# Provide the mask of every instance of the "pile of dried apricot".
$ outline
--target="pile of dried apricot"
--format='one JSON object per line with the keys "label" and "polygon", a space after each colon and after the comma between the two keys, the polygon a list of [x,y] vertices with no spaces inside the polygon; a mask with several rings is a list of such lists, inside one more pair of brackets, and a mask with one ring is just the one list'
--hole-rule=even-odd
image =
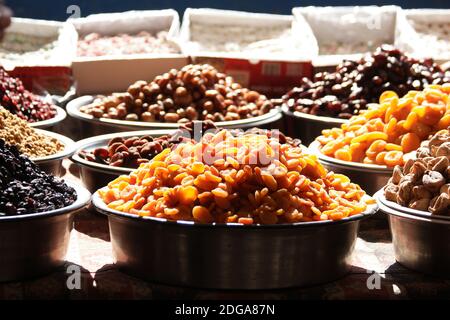
{"label": "pile of dried apricot", "polygon": [[404,96],[400,98],[393,91],[386,91],[381,95],[379,104],[370,105],[367,111],[363,111],[360,115],[354,116],[346,123],[342,124],[340,128],[327,129],[322,131],[322,135],[315,139],[320,143],[320,150],[322,154],[341,160],[369,164],[384,165],[390,167],[397,165],[403,165],[405,161],[405,155],[419,148],[420,143],[436,132],[446,128],[450,125],[450,83],[440,85],[430,85],[422,91],[410,91]]}
{"label": "pile of dried apricot", "polygon": [[206,133],[200,142],[182,142],[174,150],[166,149],[147,163],[143,164],[128,176],[121,176],[97,192],[102,200],[112,209],[137,215],[164,218],[171,220],[184,220],[208,223],[273,224],[325,220],[339,220],[365,211],[367,207],[365,192],[343,175],[327,172],[314,155],[305,154],[300,146],[287,143],[266,134],[251,133],[237,136],[226,130],[222,130],[216,133]]}

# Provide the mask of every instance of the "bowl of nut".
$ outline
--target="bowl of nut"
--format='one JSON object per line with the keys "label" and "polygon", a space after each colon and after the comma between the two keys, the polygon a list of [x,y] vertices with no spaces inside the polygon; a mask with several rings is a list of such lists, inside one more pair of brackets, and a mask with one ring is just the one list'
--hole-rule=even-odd
{"label": "bowl of nut", "polygon": [[121,270],[146,280],[174,285],[208,288],[233,289],[269,289],[312,285],[332,281],[344,276],[348,271],[360,221],[376,212],[377,204],[345,176],[329,172],[299,145],[290,141],[282,142],[277,138],[256,131],[240,135],[221,129],[216,132],[204,134],[200,141],[184,142],[171,149],[166,149],[129,174],[120,176],[93,195],[93,205],[99,212],[108,216],[113,251],[116,263]]}
{"label": "bowl of nut", "polygon": [[373,194],[387,183],[396,165],[404,165],[409,158],[414,157],[414,153],[420,146],[421,142],[427,140],[430,135],[450,126],[450,108],[446,102],[450,94],[450,84],[431,85],[420,91],[410,91],[401,98],[391,91],[386,91],[381,95],[379,104],[373,104],[359,115],[353,117],[339,128],[323,130],[321,135],[310,145],[310,149],[318,155],[320,161],[331,171],[348,174],[354,182],[360,184],[369,194]]}
{"label": "bowl of nut", "polygon": [[396,166],[388,183],[385,187],[376,193],[375,197],[382,212],[385,212],[389,219],[395,252],[396,260],[403,265],[411,269],[424,273],[447,277],[450,269],[450,258],[448,254],[450,247],[450,136],[448,128],[438,132],[428,140],[423,142],[417,151],[415,159],[410,159],[402,166]]}
{"label": "bowl of nut", "polygon": [[367,109],[371,103],[378,103],[380,96],[386,91],[393,91],[399,96],[403,96],[410,90],[422,90],[427,84],[442,84],[450,81],[450,73],[442,70],[432,59],[420,60],[408,56],[389,45],[384,45],[376,49],[374,53],[367,54],[358,61],[344,60],[333,73],[323,72],[316,73],[313,79],[303,78],[298,87],[292,89],[282,97],[282,107],[286,120],[287,133],[291,136],[301,138],[304,143],[308,144],[321,134],[322,130],[341,126],[345,121]]}
{"label": "bowl of nut", "polygon": [[31,127],[26,121],[11,113],[2,107],[0,107],[0,139],[6,143],[15,146],[22,153],[31,158],[40,168],[46,172],[57,176],[61,176],[62,164],[63,159],[71,156],[75,150],[74,147],[74,141],[62,135],[52,132]]}
{"label": "bowl of nut", "polygon": [[89,136],[120,131],[160,129],[176,129],[181,124],[195,120],[212,120],[218,127],[229,128],[245,128],[258,127],[272,129],[280,128],[282,115],[279,108],[275,107],[271,100],[255,91],[244,88],[230,77],[220,72],[208,65],[188,65],[179,70],[173,69],[166,73],[157,77],[151,82],[139,81],[131,85],[126,92],[113,94],[109,96],[85,96],[72,100],[67,106],[67,111],[69,115],[81,121],[82,130],[84,134]]}
{"label": "bowl of nut", "polygon": [[7,144],[0,139],[0,188],[2,196],[0,198],[0,229],[2,254],[0,268],[0,282],[9,281],[19,281],[36,277],[52,272],[64,263],[73,224],[74,214],[85,206],[90,201],[90,193],[84,188],[73,183],[65,181],[44,172],[32,161],[25,155],[20,153],[16,147]]}

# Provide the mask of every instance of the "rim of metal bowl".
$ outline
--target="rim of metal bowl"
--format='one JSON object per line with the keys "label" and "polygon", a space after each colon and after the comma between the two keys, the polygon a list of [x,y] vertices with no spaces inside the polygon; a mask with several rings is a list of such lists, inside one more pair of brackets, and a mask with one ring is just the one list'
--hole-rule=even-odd
{"label": "rim of metal bowl", "polygon": [[329,117],[313,115],[304,113],[297,111],[292,112],[284,102],[281,106],[282,112],[287,115],[293,117],[300,118],[317,122],[321,122],[335,125],[339,126],[344,123],[345,123],[349,120],[347,119],[342,119]]}
{"label": "rim of metal bowl", "polygon": [[[174,221],[163,218],[149,217],[144,217],[122,212],[108,208],[104,202],[100,197],[97,190],[92,196],[92,203],[97,211],[108,216],[110,215],[124,218],[129,220],[156,223],[175,226],[183,226],[193,228],[223,228],[244,229],[242,228],[250,229],[272,229],[295,228],[314,227],[332,225],[357,221],[370,216],[376,213],[378,209],[378,205],[375,203],[369,205],[363,213],[358,214],[335,221],[330,220],[322,221],[303,222],[279,224],[267,225],[262,225],[258,224],[254,225],[247,225],[236,223],[225,224],[223,223],[216,223],[204,224],[191,221],[180,220]],[[366,195],[363,199],[369,199],[370,197]]]}
{"label": "rim of metal bowl", "polygon": [[332,165],[344,168],[349,169],[367,172],[384,173],[392,173],[393,169],[386,166],[359,163],[340,160],[325,155],[320,152],[319,147],[319,141],[313,141],[308,147],[309,150],[318,157],[321,162],[332,164]]}
{"label": "rim of metal bowl", "polygon": [[[118,120],[102,118],[95,118],[92,116],[79,111],[80,108],[90,103],[94,100],[94,96],[88,95],[86,96],[82,96],[70,101],[66,107],[67,113],[71,116],[78,119],[94,123],[99,123],[107,125],[114,125],[124,127],[148,129],[178,129],[179,123],[149,122],[136,121]],[[278,117],[282,110],[278,107],[276,107],[267,113],[260,116],[246,119],[220,122],[214,122],[216,126],[226,128],[247,125],[251,125],[258,122],[271,119],[273,117]]]}
{"label": "rim of metal bowl", "polygon": [[381,189],[375,193],[374,197],[380,207],[387,208],[393,211],[406,214],[408,215],[415,216],[419,218],[423,218],[434,221],[435,220],[439,220],[446,221],[450,222],[450,216],[437,215],[433,215],[429,212],[418,210],[408,208],[400,205],[392,201],[387,200],[384,195],[384,189]]}
{"label": "rim of metal bowl", "polygon": [[62,159],[70,157],[75,151],[75,142],[71,139],[63,135],[49,131],[41,129],[34,129],[38,133],[49,137],[54,138],[64,144],[64,150],[63,150],[52,155],[44,156],[46,157],[30,158],[30,159],[37,164],[50,161]]}
{"label": "rim of metal bowl", "polygon": [[75,151],[71,158],[72,161],[82,166],[85,166],[98,171],[106,173],[115,174],[127,174],[131,172],[137,168],[115,167],[90,161],[82,158],[79,154],[81,152],[99,145],[105,146],[110,139],[118,137],[122,137],[124,138],[136,136],[142,136],[147,135],[155,137],[173,133],[176,130],[143,130],[141,131],[134,131],[119,133],[106,134],[92,137],[88,138],[78,141],[75,145]]}
{"label": "rim of metal bowl", "polygon": [[31,127],[36,128],[41,128],[43,129],[57,124],[65,119],[67,115],[66,111],[62,108],[58,106],[54,105],[56,106],[52,106],[56,109],[57,113],[53,118],[41,121],[30,123],[29,124]]}
{"label": "rim of metal bowl", "polygon": [[13,216],[0,216],[0,223],[4,222],[17,221],[22,221],[32,219],[44,218],[63,214],[72,212],[80,209],[84,207],[90,201],[91,197],[91,193],[87,189],[80,185],[76,183],[69,181],[64,182],[69,186],[75,189],[77,196],[76,201],[72,204],[66,207],[58,209],[45,212],[33,213],[26,214]]}

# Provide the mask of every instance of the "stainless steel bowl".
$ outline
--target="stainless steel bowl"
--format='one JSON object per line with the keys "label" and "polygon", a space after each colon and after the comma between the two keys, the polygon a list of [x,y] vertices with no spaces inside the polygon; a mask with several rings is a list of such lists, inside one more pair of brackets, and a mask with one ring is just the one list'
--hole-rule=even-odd
{"label": "stainless steel bowl", "polygon": [[138,277],[151,281],[167,284],[194,287],[224,289],[268,289],[307,286],[333,281],[347,274],[351,265],[350,261],[356,240],[360,220],[375,213],[377,206],[372,204],[364,213],[337,221],[328,221],[288,224],[246,226],[238,224],[201,224],[185,221],[172,221],[149,217],[141,217],[109,209],[97,194],[93,194],[93,204],[98,211],[108,216],[113,252],[117,266],[124,271]]}
{"label": "stainless steel bowl", "polygon": [[90,193],[85,189],[70,182],[65,182],[76,190],[77,194],[77,198],[76,202],[69,206],[64,208],[47,212],[14,216],[8,216],[0,217],[0,282],[23,280],[36,277],[50,273],[64,263],[69,241],[71,231],[73,227],[73,222],[74,214],[85,206],[90,201]]}
{"label": "stainless steel bowl", "polygon": [[[73,118],[79,120],[80,133],[83,138],[98,135],[117,132],[144,130],[178,129],[179,124],[175,123],[149,122],[106,119],[101,118],[99,119],[79,111],[81,107],[90,103],[94,100],[94,96],[82,96],[71,101],[66,105],[67,113]],[[280,129],[282,125],[282,114],[280,108],[275,108],[268,113],[254,118],[240,120],[219,122],[214,122],[218,127],[232,129],[245,129],[255,127],[269,129]]]}
{"label": "stainless steel bowl", "polygon": [[359,184],[363,190],[365,190],[367,194],[372,195],[387,184],[388,180],[392,175],[393,169],[385,166],[365,164],[346,161],[339,160],[322,154],[319,149],[319,143],[315,141],[309,145],[309,150],[318,156],[319,162],[327,169],[336,173],[344,174],[350,178],[352,182]]}
{"label": "stainless steel bowl", "polygon": [[446,278],[450,278],[450,221],[444,217],[434,216],[425,217],[417,215],[408,208],[404,208],[401,210],[394,209],[385,198],[382,189],[374,195],[381,211],[387,214],[390,226],[396,260],[401,264],[410,269],[427,274],[433,275]]}
{"label": "stainless steel bowl", "polygon": [[88,152],[100,147],[107,147],[109,141],[114,138],[119,137],[126,138],[136,136],[142,136],[146,135],[148,136],[157,137],[170,134],[174,132],[174,130],[151,130],[149,131],[135,131],[120,133],[116,133],[97,136],[81,140],[76,143],[75,151],[71,159],[74,162],[80,167],[80,177],[85,187],[91,192],[93,192],[103,187],[120,175],[127,174],[134,170],[133,168],[115,167],[86,160],[79,155],[83,150]]}
{"label": "stainless steel bowl", "polygon": [[67,115],[65,111],[65,110],[60,107],[56,106],[53,107],[57,110],[56,116],[50,119],[31,123],[29,123],[30,126],[34,128],[45,129],[54,129],[65,119]]}
{"label": "stainless steel bowl", "polygon": [[307,145],[314,141],[314,139],[320,135],[324,129],[329,129],[335,127],[339,127],[348,120],[335,118],[318,116],[308,114],[299,112],[291,112],[287,106],[283,105],[281,108],[285,118],[285,124],[286,132],[289,136],[301,139],[303,144]]}
{"label": "stainless steel bowl", "polygon": [[63,159],[70,157],[75,151],[75,142],[71,139],[59,134],[49,131],[38,129],[34,129],[39,133],[56,139],[60,141],[65,146],[64,150],[52,155],[36,158],[31,158],[32,161],[38,165],[41,169],[47,173],[52,174],[56,176],[61,176],[63,168],[62,163]]}

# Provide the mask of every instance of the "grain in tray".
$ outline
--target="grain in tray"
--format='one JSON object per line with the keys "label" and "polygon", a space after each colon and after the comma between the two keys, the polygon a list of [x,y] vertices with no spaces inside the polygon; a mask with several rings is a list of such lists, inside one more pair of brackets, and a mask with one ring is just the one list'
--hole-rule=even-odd
{"label": "grain in tray", "polygon": [[149,162],[144,164],[127,176],[122,176],[109,183],[107,187],[98,191],[101,198],[112,209],[142,216],[149,216],[174,220],[184,220],[208,223],[270,224],[328,220],[338,220],[361,213],[366,209],[367,204],[363,197],[366,193],[345,176],[329,172],[319,163],[314,155],[304,153],[300,146],[284,143],[266,134],[250,133],[236,136],[226,130],[222,130],[217,133],[206,133],[200,142],[189,142],[178,145],[174,150],[166,149]]}
{"label": "grain in tray", "polygon": [[402,97],[391,91],[386,91],[381,95],[379,104],[372,104],[368,110],[363,112],[359,115],[353,117],[339,128],[323,130],[322,135],[316,139],[320,144],[320,152],[324,155],[345,161],[381,165],[391,167],[404,164],[409,153],[419,148],[421,141],[426,140],[432,134],[446,128],[450,125],[450,82],[442,85],[431,85],[420,91],[411,91]]}

